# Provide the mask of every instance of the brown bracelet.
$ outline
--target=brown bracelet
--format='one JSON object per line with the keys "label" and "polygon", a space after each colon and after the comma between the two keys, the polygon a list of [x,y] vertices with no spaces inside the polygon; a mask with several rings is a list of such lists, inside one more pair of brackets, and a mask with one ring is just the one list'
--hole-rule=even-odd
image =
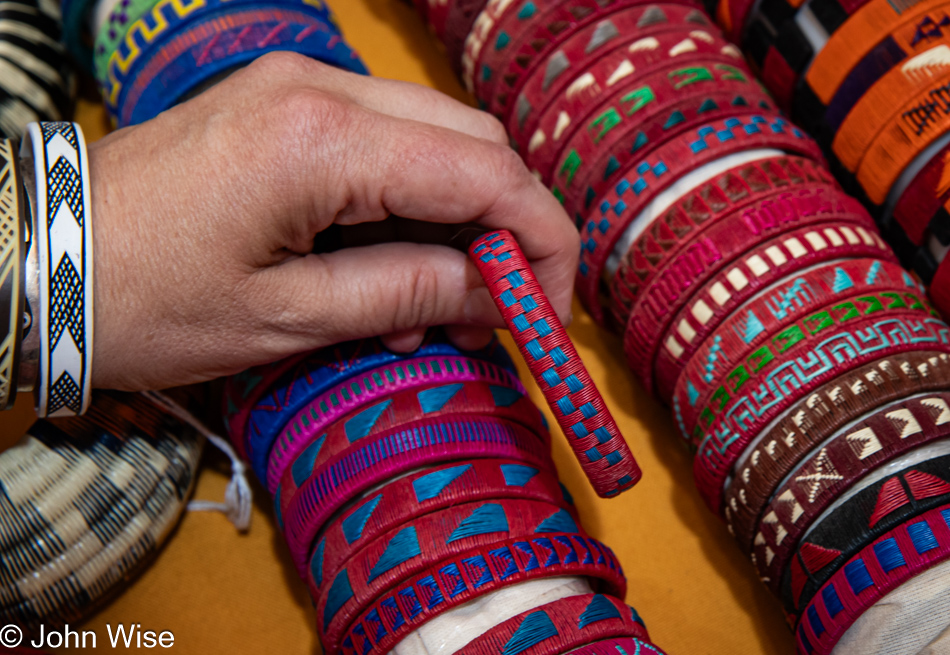
{"label": "brown bracelet", "polygon": [[915,393],[946,389],[950,386],[950,355],[936,351],[920,351],[899,354],[880,359],[833,380],[801,400],[777,423],[752,442],[736,466],[736,474],[724,492],[725,517],[732,533],[745,553],[749,553],[759,518],[778,486],[819,443],[851,421],[885,404]]}
{"label": "brown bracelet", "polygon": [[[815,519],[842,493],[869,472],[891,460],[920,446],[950,436],[950,392],[922,394],[881,407],[838,432],[812,452],[796,471],[786,478],[764,510],[753,544],[752,560],[765,584],[780,598],[783,574],[800,540]],[[798,606],[797,593],[792,601]],[[793,612],[793,607],[786,606],[786,611]]]}

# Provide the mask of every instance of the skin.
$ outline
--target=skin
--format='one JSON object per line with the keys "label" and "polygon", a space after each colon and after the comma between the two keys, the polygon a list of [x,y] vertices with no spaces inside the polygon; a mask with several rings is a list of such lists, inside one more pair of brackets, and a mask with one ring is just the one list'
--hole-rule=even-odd
{"label": "skin", "polygon": [[[395,350],[410,351],[418,346],[427,326],[446,325],[459,347],[482,346],[502,321],[456,233],[461,225],[471,238],[481,229],[507,228],[515,234],[562,322],[570,321],[570,299],[579,250],[577,230],[554,197],[527,171],[495,119],[432,90],[407,83],[352,75],[289,52],[266,55],[207,91],[143,124],[120,130],[89,146],[95,257],[95,328],[93,385],[126,390],[156,389],[208,380],[314,348],[356,338],[379,335]],[[375,243],[319,254],[322,233],[335,224],[356,234],[376,231]],[[428,241],[448,238],[453,244],[392,242],[419,232],[420,222],[432,223]],[[392,214],[412,221],[384,222]]]}

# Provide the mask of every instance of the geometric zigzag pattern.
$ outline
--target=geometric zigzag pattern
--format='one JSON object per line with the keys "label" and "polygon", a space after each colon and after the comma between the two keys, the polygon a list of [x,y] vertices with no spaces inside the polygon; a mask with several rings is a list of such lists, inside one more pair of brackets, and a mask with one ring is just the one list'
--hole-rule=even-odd
{"label": "geometric zigzag pattern", "polygon": [[68,122],[45,122],[30,128],[35,161],[41,164],[42,180],[37,180],[38,199],[37,232],[39,237],[41,317],[41,360],[39,413],[46,416],[81,414],[89,398],[92,313],[91,251],[92,244],[88,213],[89,198],[85,197],[82,175],[86,165],[84,146],[78,126]]}
{"label": "geometric zigzag pattern", "polygon": [[0,143],[0,409],[6,408],[13,396],[12,392],[15,383],[13,366],[15,350],[18,346],[18,329],[20,321],[22,281],[20,275],[23,246],[20,222],[20,200],[18,190],[18,179],[15,168],[17,155],[10,140],[2,139]]}

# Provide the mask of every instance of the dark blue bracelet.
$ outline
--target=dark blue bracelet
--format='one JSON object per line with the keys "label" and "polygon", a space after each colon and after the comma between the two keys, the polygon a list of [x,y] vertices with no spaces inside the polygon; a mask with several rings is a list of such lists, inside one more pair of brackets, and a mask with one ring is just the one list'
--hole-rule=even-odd
{"label": "dark blue bracelet", "polygon": [[[241,66],[269,51],[280,50],[294,51],[358,73],[367,73],[365,65],[341,38],[325,7],[298,0],[274,1],[263,3],[250,0],[195,0],[188,4],[166,0],[159,0],[153,9],[133,22],[107,63],[104,79],[99,79],[107,110],[120,127],[145,120],[171,106],[195,87],[224,71]],[[147,88],[160,77],[173,86],[163,86],[158,82],[157,92]],[[148,100],[140,100],[143,94],[148,94]],[[222,39],[228,44],[221,49]]]}

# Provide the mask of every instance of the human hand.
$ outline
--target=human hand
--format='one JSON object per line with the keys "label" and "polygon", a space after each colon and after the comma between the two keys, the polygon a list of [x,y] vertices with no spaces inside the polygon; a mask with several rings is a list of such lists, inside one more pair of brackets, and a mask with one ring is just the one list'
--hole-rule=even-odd
{"label": "human hand", "polygon": [[95,261],[95,303],[94,386],[131,390],[152,389],[205,381],[299,352],[350,339],[381,334],[393,350],[414,350],[428,325],[449,325],[449,335],[463,348],[479,347],[487,341],[487,329],[504,325],[478,273],[464,253],[464,246],[387,242],[312,255],[326,228],[381,222],[391,214],[432,224],[433,233],[473,221],[486,229],[505,228],[514,232],[561,320],[567,322],[579,248],[577,231],[557,201],[525,168],[495,119],[425,87],[350,74],[291,53],[275,53],[261,58],[205,92],[146,123],[116,132],[89,146]]}

